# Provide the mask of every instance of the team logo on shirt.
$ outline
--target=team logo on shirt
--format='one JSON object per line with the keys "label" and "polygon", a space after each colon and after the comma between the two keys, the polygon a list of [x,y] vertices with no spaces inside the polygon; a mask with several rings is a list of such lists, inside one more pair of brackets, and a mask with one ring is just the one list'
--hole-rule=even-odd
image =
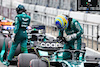
{"label": "team logo on shirt", "polygon": [[28,18],[22,18],[23,21],[28,21],[30,19]]}

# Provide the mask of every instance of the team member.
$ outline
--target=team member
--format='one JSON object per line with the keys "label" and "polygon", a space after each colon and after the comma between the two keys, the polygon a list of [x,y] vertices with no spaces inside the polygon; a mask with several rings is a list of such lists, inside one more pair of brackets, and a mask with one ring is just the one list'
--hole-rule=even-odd
{"label": "team member", "polygon": [[[80,50],[81,50],[81,43],[82,45],[81,38],[82,33],[83,35],[83,30],[79,22],[76,20],[72,18],[70,18],[66,16],[62,15],[58,15],[55,19],[55,23],[59,30],[59,37],[63,37],[64,29],[67,35],[65,38],[67,42],[66,45],[65,43],[63,49],[75,49],[74,46],[74,45],[77,41],[77,49]],[[66,59],[72,58],[71,57],[70,53],[67,52],[63,52],[63,57],[64,61]],[[77,53],[77,58],[79,55],[79,53]]]}
{"label": "team member", "polygon": [[18,7],[16,9],[18,15],[15,17],[15,27],[12,40],[12,46],[11,46],[9,54],[7,59],[9,60],[7,61],[3,64],[9,65],[9,61],[11,61],[14,55],[16,49],[19,43],[20,43],[21,47],[21,51],[24,53],[28,53],[27,46],[27,42],[28,36],[27,35],[26,28],[29,26],[30,22],[30,16],[25,13],[26,11],[25,7],[22,5],[18,5]]}

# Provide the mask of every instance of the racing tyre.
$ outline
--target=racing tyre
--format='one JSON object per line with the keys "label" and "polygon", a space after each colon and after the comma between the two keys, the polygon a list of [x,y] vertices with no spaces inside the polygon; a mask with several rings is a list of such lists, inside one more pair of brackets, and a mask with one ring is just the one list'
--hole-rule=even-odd
{"label": "racing tyre", "polygon": [[[4,37],[0,34],[0,52],[1,52],[4,41]],[[6,48],[7,50],[7,45],[10,40],[10,38],[6,38],[5,41]]]}
{"label": "racing tyre", "polygon": [[47,66],[46,62],[43,61],[39,59],[32,59],[30,62],[30,67],[47,67]]}
{"label": "racing tyre", "polygon": [[29,67],[29,64],[32,59],[38,59],[37,55],[28,53],[23,53],[18,55],[18,60],[17,67]]}

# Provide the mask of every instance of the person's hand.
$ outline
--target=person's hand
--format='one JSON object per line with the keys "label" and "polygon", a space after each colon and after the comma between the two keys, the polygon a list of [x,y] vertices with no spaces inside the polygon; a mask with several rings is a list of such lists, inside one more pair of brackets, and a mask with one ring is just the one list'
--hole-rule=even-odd
{"label": "person's hand", "polygon": [[58,36],[57,39],[58,40],[62,39],[62,37],[60,36]]}
{"label": "person's hand", "polygon": [[77,34],[76,36],[76,33],[75,33],[71,35],[72,38],[76,38]]}
{"label": "person's hand", "polygon": [[12,42],[14,42],[15,34],[16,33],[13,33],[12,38]]}
{"label": "person's hand", "polygon": [[72,40],[71,34],[70,36],[69,34],[66,38],[66,41],[68,41]]}
{"label": "person's hand", "polygon": [[58,36],[57,39],[59,42],[66,42],[66,41],[65,37]]}
{"label": "person's hand", "polygon": [[62,41],[66,42],[66,41],[65,37],[62,37]]}
{"label": "person's hand", "polygon": [[72,35],[67,35],[66,40],[67,41],[69,41],[75,38],[76,38],[76,34],[70,34]]}

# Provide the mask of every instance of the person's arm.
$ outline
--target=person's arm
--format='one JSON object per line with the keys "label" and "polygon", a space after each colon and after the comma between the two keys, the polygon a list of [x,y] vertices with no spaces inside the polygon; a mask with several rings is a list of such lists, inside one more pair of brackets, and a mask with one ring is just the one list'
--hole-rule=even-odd
{"label": "person's arm", "polygon": [[80,38],[83,33],[83,30],[79,22],[77,20],[74,25],[75,25],[75,27],[78,32],[76,34],[76,38]]}
{"label": "person's arm", "polygon": [[19,27],[20,23],[19,25],[19,21],[18,17],[15,17],[15,26],[14,33],[16,34],[18,31]]}
{"label": "person's arm", "polygon": [[72,33],[74,34],[69,35],[66,37],[66,41],[69,41],[75,39],[80,38],[83,33],[83,30],[79,22],[77,21],[75,21],[74,26],[73,26],[76,31],[79,31],[76,33]]}
{"label": "person's arm", "polygon": [[12,42],[14,42],[15,36],[18,31],[19,27],[19,22],[18,17],[15,17],[15,25],[14,32],[12,38]]}
{"label": "person's arm", "polygon": [[63,37],[63,31],[59,29],[59,35],[57,36],[62,37]]}
{"label": "person's arm", "polygon": [[59,40],[62,42],[66,42],[65,43],[67,42],[65,38],[66,37],[63,37],[64,30],[60,30],[59,28],[59,34],[57,38]]}

